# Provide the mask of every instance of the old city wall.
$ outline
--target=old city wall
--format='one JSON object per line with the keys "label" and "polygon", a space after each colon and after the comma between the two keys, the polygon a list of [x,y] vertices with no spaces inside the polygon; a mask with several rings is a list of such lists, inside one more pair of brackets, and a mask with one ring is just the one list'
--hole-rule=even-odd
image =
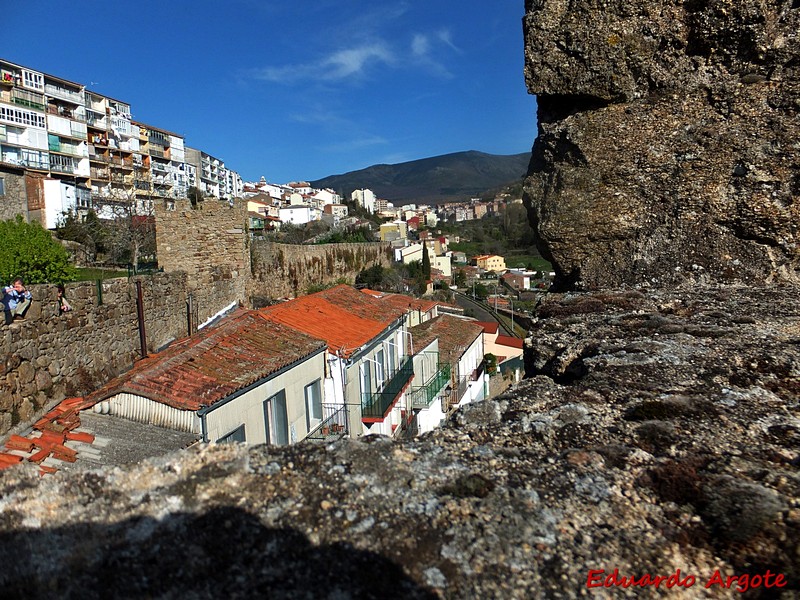
{"label": "old city wall", "polygon": [[66,285],[66,295],[74,310],[59,316],[56,300],[56,291],[53,285],[30,285],[33,301],[25,320],[0,328],[0,350],[4,359],[0,366],[0,435],[29,424],[45,409],[66,397],[85,394],[129,368],[142,355],[137,313],[137,281],[141,287],[144,318],[144,330],[148,353],[187,333],[187,279],[184,273],[158,273],[151,276],[111,279],[100,282],[80,282]]}
{"label": "old city wall", "polygon": [[155,211],[157,244],[159,265],[166,272],[184,271],[187,277],[187,289],[191,296],[198,323],[202,323],[230,304],[236,302],[245,303],[247,286],[250,275],[250,265],[246,216],[246,204],[237,200],[232,206],[228,202],[208,201],[199,204],[194,210],[188,200],[174,202],[174,209],[157,206]]}
{"label": "old city wall", "polygon": [[[0,328],[0,350],[4,359],[0,366],[0,436],[28,425],[45,409],[66,397],[88,393],[129,368],[142,355],[137,306],[137,281],[141,288],[147,353],[152,353],[175,339],[182,337],[227,306],[245,300],[245,291],[250,269],[242,203],[204,203],[200,210],[192,210],[188,202],[175,204],[174,210],[156,207],[156,220],[159,261],[165,272],[143,276],[68,284],[66,289],[73,311],[58,315],[55,285],[30,286],[34,300],[24,321]],[[7,187],[25,183],[23,178],[5,177]]]}
{"label": "old city wall", "polygon": [[376,264],[386,267],[390,266],[392,261],[392,250],[387,243],[351,243],[316,245],[295,245],[279,244],[261,240],[252,240],[251,249],[252,279],[250,285],[250,296],[254,304],[258,304],[260,298],[295,297],[306,293],[318,286],[328,285],[341,280],[346,280],[352,283],[359,272]]}

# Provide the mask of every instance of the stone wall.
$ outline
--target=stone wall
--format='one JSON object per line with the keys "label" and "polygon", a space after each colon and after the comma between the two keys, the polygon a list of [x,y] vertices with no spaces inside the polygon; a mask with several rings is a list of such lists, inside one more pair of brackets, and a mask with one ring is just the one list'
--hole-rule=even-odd
{"label": "stone wall", "polygon": [[130,367],[141,355],[137,313],[137,281],[141,283],[145,322],[145,331],[148,354],[173,340],[187,335],[187,279],[184,273],[111,279],[100,282],[82,282],[66,285],[66,295],[74,310],[59,316],[57,308],[55,285],[30,285],[33,301],[25,320],[0,328],[0,347],[4,360],[0,365],[0,436],[15,428],[32,422],[43,409],[66,397],[88,393]]}
{"label": "stone wall", "polygon": [[316,286],[331,284],[342,278],[352,283],[358,273],[364,269],[377,264],[387,267],[391,265],[393,256],[390,246],[385,243],[352,243],[317,245],[294,245],[278,244],[261,240],[253,240],[251,246],[252,279],[249,293],[252,299],[263,297],[271,298],[294,297],[304,294]]}
{"label": "stone wall", "polygon": [[165,272],[182,271],[187,275],[187,290],[191,292],[199,323],[203,322],[223,308],[234,302],[245,302],[247,285],[250,275],[250,262],[248,254],[249,238],[246,225],[246,204],[238,200],[231,206],[228,202],[204,201],[194,210],[188,200],[175,202],[174,211],[162,206],[156,206],[156,233],[159,265]]}
{"label": "stone wall", "polygon": [[6,220],[13,219],[18,215],[22,215],[27,221],[27,202],[25,182],[25,176],[20,172],[4,169],[0,171],[0,176],[3,180],[4,193],[0,197],[0,220]]}
{"label": "stone wall", "polygon": [[528,0],[525,21],[526,86],[537,98],[539,129],[525,186],[526,201],[541,253],[553,263],[561,287],[597,288],[625,284],[667,285],[683,281],[800,281],[800,176],[800,118],[800,39],[800,5],[794,1],[759,3],[740,0],[625,2]]}

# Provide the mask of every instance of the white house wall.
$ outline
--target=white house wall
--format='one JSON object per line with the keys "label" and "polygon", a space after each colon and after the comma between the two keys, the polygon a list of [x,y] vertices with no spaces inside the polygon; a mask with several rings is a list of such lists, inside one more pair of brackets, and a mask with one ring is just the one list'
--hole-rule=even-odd
{"label": "white house wall", "polygon": [[286,396],[286,403],[289,431],[289,442],[294,443],[303,439],[308,433],[305,404],[304,387],[320,379],[321,390],[324,377],[324,361],[325,353],[318,354],[259,386],[212,410],[206,414],[206,428],[208,440],[215,441],[227,435],[244,424],[247,445],[267,443],[267,433],[264,412],[264,401],[283,390]]}

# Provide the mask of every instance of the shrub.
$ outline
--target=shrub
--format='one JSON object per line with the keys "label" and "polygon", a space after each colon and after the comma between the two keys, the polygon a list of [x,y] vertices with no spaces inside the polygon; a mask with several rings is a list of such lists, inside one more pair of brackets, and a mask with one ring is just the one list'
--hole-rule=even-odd
{"label": "shrub", "polygon": [[37,223],[26,223],[20,215],[14,220],[0,221],[0,281],[7,283],[18,277],[22,277],[26,283],[52,283],[72,281],[78,276],[75,267],[70,264],[67,251],[50,234]]}

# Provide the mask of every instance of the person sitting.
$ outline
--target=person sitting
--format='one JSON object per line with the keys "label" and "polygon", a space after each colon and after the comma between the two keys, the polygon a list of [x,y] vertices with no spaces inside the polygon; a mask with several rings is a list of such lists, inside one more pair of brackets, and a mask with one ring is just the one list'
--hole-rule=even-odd
{"label": "person sitting", "polygon": [[65,297],[65,289],[63,284],[57,284],[57,294],[59,314],[63,314],[64,313],[72,310],[71,306]]}
{"label": "person sitting", "polygon": [[22,278],[16,278],[10,286],[5,287],[2,302],[4,309],[5,324],[11,324],[15,318],[24,319],[24,315],[31,303],[31,294],[26,288]]}

